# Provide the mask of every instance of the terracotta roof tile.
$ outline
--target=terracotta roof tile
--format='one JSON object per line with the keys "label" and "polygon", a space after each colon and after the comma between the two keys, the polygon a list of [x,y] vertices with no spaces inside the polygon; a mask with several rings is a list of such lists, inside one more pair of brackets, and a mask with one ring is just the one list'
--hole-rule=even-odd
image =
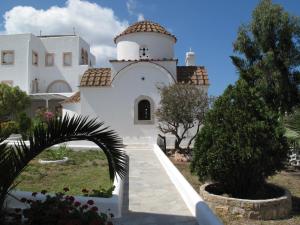
{"label": "terracotta roof tile", "polygon": [[133,33],[142,32],[151,32],[158,33],[170,36],[170,37],[174,38],[175,42],[177,41],[176,37],[169,32],[163,27],[160,24],[152,22],[153,21],[148,21],[144,20],[146,21],[141,21],[133,24],[130,26],[120,34],[119,35],[115,37],[114,41],[116,44],[116,40],[121,36]]}
{"label": "terracotta roof tile", "polygon": [[65,104],[76,103],[80,102],[80,92],[76,92],[76,93],[62,102],[60,103]]}
{"label": "terracotta roof tile", "polygon": [[204,66],[177,66],[177,80],[178,82],[189,83],[197,85],[209,85],[209,81],[207,72]]}
{"label": "terracotta roof tile", "polygon": [[93,68],[86,70],[81,79],[80,86],[82,87],[86,87],[105,86],[110,86],[111,84],[111,68]]}

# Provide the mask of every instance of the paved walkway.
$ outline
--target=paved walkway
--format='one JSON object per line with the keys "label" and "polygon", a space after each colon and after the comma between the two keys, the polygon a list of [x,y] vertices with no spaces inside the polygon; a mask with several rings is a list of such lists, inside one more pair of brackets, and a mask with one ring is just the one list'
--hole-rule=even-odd
{"label": "paved walkway", "polygon": [[124,186],[124,196],[123,203],[122,218],[116,220],[114,224],[119,225],[190,225],[197,225],[197,222],[190,212],[173,184],[170,180],[164,169],[152,149],[146,146],[138,148],[129,146],[126,149],[129,156],[129,176],[126,180]]}

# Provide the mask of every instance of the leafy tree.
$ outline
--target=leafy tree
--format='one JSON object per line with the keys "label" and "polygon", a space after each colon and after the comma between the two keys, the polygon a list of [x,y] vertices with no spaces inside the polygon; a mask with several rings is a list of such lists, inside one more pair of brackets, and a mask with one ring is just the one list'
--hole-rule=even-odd
{"label": "leafy tree", "polygon": [[262,0],[252,14],[252,19],[251,23],[240,27],[237,39],[234,44],[234,51],[238,54],[231,57],[234,64],[237,68],[242,78],[246,80],[251,87],[256,87],[261,96],[263,97],[270,108],[281,113],[290,112],[295,105],[299,104],[300,100],[297,85],[299,84],[300,72],[300,21],[299,17],[292,16],[284,10],[282,6],[272,3],[272,0]]}
{"label": "leafy tree", "polygon": [[160,107],[158,109],[156,113],[158,118],[159,124],[159,129],[164,133],[170,133],[176,136],[175,145],[175,150],[183,151],[180,145],[183,140],[187,138],[187,132],[193,128],[197,130],[194,135],[190,138],[188,142],[187,148],[188,150],[192,142],[195,138],[199,130],[204,117],[204,115],[208,107],[208,101],[207,94],[200,88],[194,85],[188,84],[177,83],[170,86],[161,87],[159,88],[161,95]]}
{"label": "leafy tree", "polygon": [[205,181],[211,180],[220,184],[225,192],[235,197],[248,198],[253,196],[264,187],[265,179],[269,176],[273,175],[277,171],[283,168],[288,149],[287,141],[284,135],[284,129],[277,113],[267,107],[260,95],[243,80],[239,80],[234,87],[230,85],[225,91],[224,94],[217,99],[213,107],[207,114],[205,118],[204,125],[199,134],[196,140],[191,168],[199,176],[200,180]]}
{"label": "leafy tree", "polygon": [[32,133],[29,137],[29,146],[27,146],[23,140],[14,146],[10,146],[3,142],[7,137],[0,137],[0,216],[4,206],[4,200],[11,189],[14,188],[14,181],[18,176],[27,166],[29,162],[46,149],[54,145],[69,141],[84,140],[92,141],[102,149],[106,156],[108,161],[110,178],[113,179],[117,173],[122,179],[126,173],[126,156],[122,148],[122,141],[115,132],[103,126],[104,122],[98,122],[97,119],[88,119],[88,117],[76,116],[70,117],[66,116],[62,118],[53,117],[46,122],[46,126],[42,123],[34,127]]}
{"label": "leafy tree", "polygon": [[23,111],[28,107],[30,103],[30,99],[28,95],[18,87],[10,87],[9,85],[1,83],[0,86],[0,118],[8,115],[13,119],[17,118],[17,114]]}

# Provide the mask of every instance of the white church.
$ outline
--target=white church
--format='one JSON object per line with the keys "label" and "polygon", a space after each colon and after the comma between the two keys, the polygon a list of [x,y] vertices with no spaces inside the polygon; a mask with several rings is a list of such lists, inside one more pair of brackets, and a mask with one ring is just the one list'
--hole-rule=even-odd
{"label": "white church", "polygon": [[106,122],[107,125],[116,130],[123,139],[125,143],[130,142],[151,142],[155,141],[159,132],[157,126],[155,113],[160,101],[160,94],[157,88],[160,85],[170,85],[177,82],[189,82],[202,88],[207,91],[209,84],[207,72],[204,67],[195,65],[195,54],[189,51],[186,56],[186,66],[178,66],[178,61],[174,53],[174,46],[177,40],[175,36],[168,32],[165,28],[158,24],[148,21],[141,21],[130,26],[120,34],[115,37],[114,41],[117,47],[117,59],[110,60],[111,68],[93,68],[89,69],[84,73],[80,83],[79,90],[76,94],[62,103],[64,112],[69,114],[76,113],[84,115],[95,116]]}
{"label": "white church", "polygon": [[[160,101],[160,95],[157,86],[169,85],[179,82],[192,83],[207,92],[209,85],[208,75],[205,67],[195,65],[195,53],[191,51],[186,53],[185,66],[178,66],[178,60],[174,53],[174,46],[177,41],[176,37],[159,24],[149,21],[141,21],[130,26],[114,39],[117,50],[117,58],[109,61],[111,66],[107,68],[94,68],[95,58],[90,52],[89,46],[79,36],[60,36],[36,37],[32,39],[40,39],[45,46],[43,51],[39,55],[45,54],[45,63],[38,74],[28,76],[25,87],[21,82],[17,82],[18,77],[11,77],[7,72],[4,77],[3,65],[0,66],[0,75],[2,82],[10,82],[21,87],[34,99],[44,100],[49,96],[56,97],[56,104],[61,103],[63,114],[76,114],[87,115],[91,117],[97,117],[114,130],[123,138],[124,143],[148,143],[155,142],[159,132],[155,113]],[[70,45],[73,49],[64,49],[68,44],[56,45],[57,49],[49,49],[50,44],[45,43],[63,40]],[[16,53],[12,45],[11,50],[3,49],[0,35],[0,50],[5,53]],[[47,63],[54,66],[57,71],[42,73],[49,70]],[[11,56],[10,61],[16,57],[15,63],[17,63],[17,56]],[[72,39],[79,40],[75,43],[70,43]],[[32,50],[32,60],[36,60],[34,55]],[[51,90],[51,84],[57,84]],[[52,75],[56,79],[49,79]],[[55,55],[59,56],[54,61]],[[55,72],[60,73],[59,77]],[[4,57],[2,52],[2,62]],[[56,67],[56,63],[61,64]],[[58,51],[60,53],[52,53]]]}

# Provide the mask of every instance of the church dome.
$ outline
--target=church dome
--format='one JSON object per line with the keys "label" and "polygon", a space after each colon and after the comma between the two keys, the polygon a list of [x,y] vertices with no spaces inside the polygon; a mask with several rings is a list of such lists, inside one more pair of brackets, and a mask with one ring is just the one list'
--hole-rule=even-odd
{"label": "church dome", "polygon": [[120,37],[129,34],[143,32],[150,32],[157,33],[169,36],[173,38],[175,42],[177,41],[176,37],[159,24],[151,21],[146,21],[147,20],[143,21],[137,22],[130,26],[120,34],[119,35],[115,37],[114,41],[116,44],[116,40]]}

